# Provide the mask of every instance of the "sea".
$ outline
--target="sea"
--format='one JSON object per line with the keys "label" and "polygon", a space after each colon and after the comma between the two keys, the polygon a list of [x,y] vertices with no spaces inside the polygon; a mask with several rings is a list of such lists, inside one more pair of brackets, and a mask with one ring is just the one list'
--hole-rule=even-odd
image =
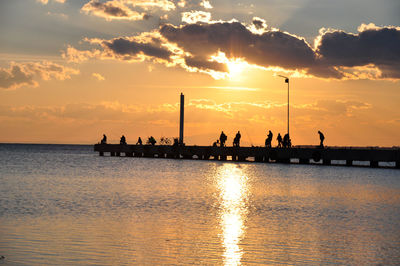
{"label": "sea", "polygon": [[243,162],[239,163],[212,161],[140,158],[99,156],[92,146],[74,145],[0,144],[0,257],[0,265],[186,265],[190,264],[211,265],[327,265],[400,265],[400,170],[353,167]]}

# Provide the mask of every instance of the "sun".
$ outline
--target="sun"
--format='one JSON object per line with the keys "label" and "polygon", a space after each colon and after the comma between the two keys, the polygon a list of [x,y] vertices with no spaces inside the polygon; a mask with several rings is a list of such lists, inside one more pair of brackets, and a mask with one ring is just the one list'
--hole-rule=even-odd
{"label": "sun", "polygon": [[244,63],[237,60],[233,61],[231,61],[227,62],[228,70],[229,70],[229,74],[233,76],[236,76],[242,73],[245,67]]}
{"label": "sun", "polygon": [[241,59],[233,59],[235,60],[230,60],[227,62],[226,63],[228,68],[229,74],[229,78],[232,79],[237,79],[241,77],[242,72],[246,69],[247,65],[247,63]]}
{"label": "sun", "polygon": [[227,67],[227,72],[225,76],[225,78],[229,78],[231,80],[236,80],[241,79],[241,75],[242,73],[249,65],[244,59],[240,58],[228,58],[223,52],[219,52],[215,55],[211,56],[211,62],[217,62],[223,64]]}

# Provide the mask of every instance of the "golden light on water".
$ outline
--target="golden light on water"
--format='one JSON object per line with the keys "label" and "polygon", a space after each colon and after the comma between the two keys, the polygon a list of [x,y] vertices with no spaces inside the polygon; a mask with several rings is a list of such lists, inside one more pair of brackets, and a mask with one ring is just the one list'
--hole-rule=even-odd
{"label": "golden light on water", "polygon": [[220,224],[222,231],[221,241],[224,248],[224,252],[223,256],[225,265],[240,265],[243,251],[239,244],[245,233],[245,226],[244,222],[248,212],[246,203],[248,192],[247,176],[245,176],[243,172],[238,166],[231,164],[225,164],[219,170],[217,179],[219,192],[221,209],[220,210]]}

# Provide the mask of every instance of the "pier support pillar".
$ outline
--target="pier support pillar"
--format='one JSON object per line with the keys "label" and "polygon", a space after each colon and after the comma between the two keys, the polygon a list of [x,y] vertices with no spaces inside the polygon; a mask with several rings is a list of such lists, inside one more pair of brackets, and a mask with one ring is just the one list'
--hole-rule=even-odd
{"label": "pier support pillar", "polygon": [[104,152],[99,152],[99,156],[104,156]]}
{"label": "pier support pillar", "polygon": [[352,166],[353,165],[353,161],[351,160],[346,160],[346,166]]}
{"label": "pier support pillar", "polygon": [[395,166],[396,168],[400,169],[400,161],[396,161]]}
{"label": "pier support pillar", "polygon": [[323,159],[323,164],[326,165],[331,165],[331,160],[327,159]]}
{"label": "pier support pillar", "polygon": [[281,158],[279,159],[275,160],[279,163],[290,164],[290,158]]}
{"label": "pier support pillar", "polygon": [[110,152],[110,156],[115,156],[115,152]]}
{"label": "pier support pillar", "polygon": [[263,156],[256,156],[255,159],[256,162],[263,162]]}
{"label": "pier support pillar", "polygon": [[227,160],[227,156],[225,155],[221,155],[220,157],[220,161],[226,161]]}
{"label": "pier support pillar", "polygon": [[304,159],[300,158],[299,160],[299,164],[309,164],[310,160],[308,159]]}
{"label": "pier support pillar", "polygon": [[120,152],[116,152],[116,156],[120,157],[118,156],[120,156]]}
{"label": "pier support pillar", "polygon": [[378,167],[378,161],[370,161],[370,167],[374,167],[374,168]]}
{"label": "pier support pillar", "polygon": [[238,160],[242,162],[246,161],[246,157],[244,156],[238,156]]}

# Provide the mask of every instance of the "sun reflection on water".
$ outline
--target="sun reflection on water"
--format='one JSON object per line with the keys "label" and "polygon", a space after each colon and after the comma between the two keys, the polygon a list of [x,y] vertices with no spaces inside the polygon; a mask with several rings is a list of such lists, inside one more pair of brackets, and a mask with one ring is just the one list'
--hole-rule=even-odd
{"label": "sun reflection on water", "polygon": [[248,191],[247,177],[238,166],[231,164],[225,164],[218,170],[218,176],[217,183],[219,191],[220,201],[220,224],[222,231],[222,235],[221,240],[224,247],[224,252],[223,256],[225,265],[240,265],[243,251],[239,245],[241,240],[244,236],[245,232],[245,226],[244,222],[248,212],[246,203],[247,199]]}

